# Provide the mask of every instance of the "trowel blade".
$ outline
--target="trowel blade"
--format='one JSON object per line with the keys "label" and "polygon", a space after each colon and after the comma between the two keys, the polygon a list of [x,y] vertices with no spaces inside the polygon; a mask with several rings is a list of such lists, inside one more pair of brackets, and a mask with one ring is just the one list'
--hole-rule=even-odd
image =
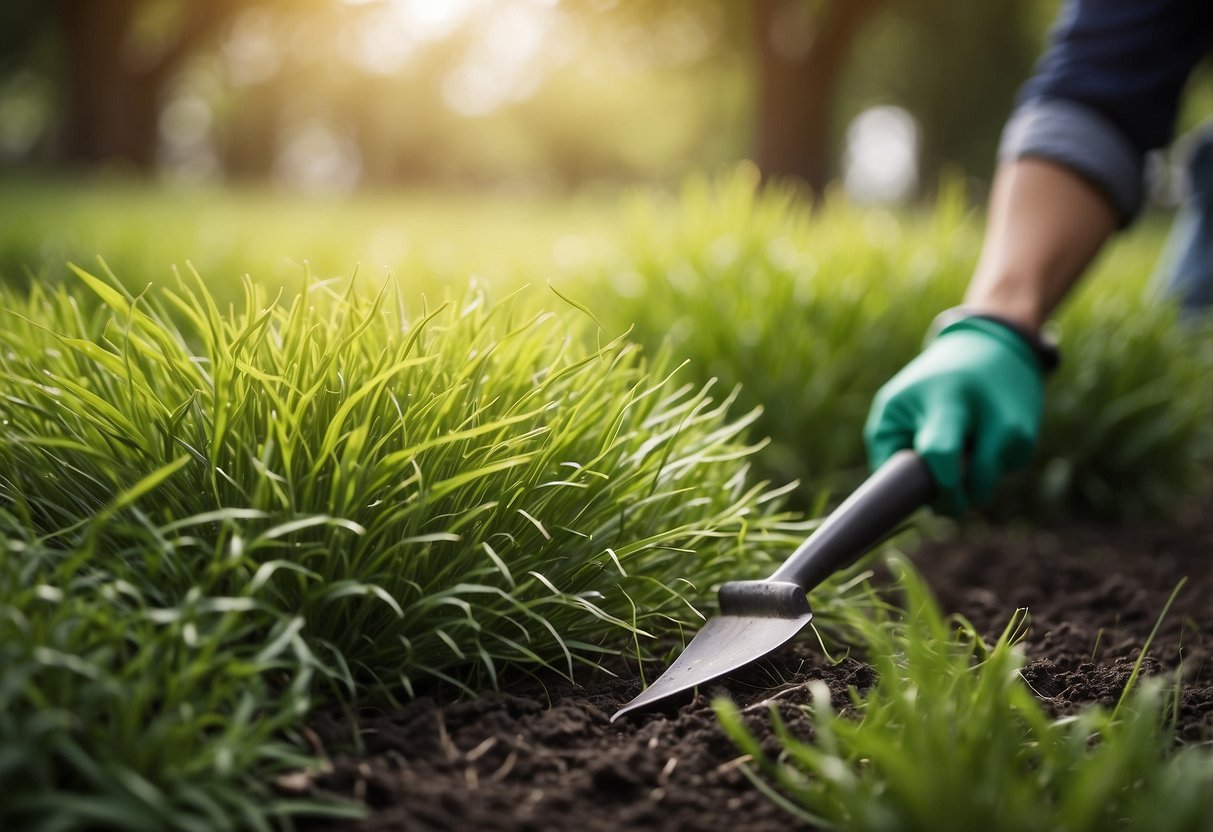
{"label": "trowel blade", "polygon": [[641,709],[663,699],[688,690],[743,667],[767,655],[795,637],[813,619],[810,611],[791,617],[736,615],[720,615],[710,619],[669,668],[645,690],[611,717],[611,723],[630,711]]}

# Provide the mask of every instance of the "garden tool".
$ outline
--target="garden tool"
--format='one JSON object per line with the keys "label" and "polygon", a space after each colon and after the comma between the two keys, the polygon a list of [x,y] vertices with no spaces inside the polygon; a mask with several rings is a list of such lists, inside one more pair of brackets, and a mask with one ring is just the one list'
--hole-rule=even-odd
{"label": "garden tool", "polygon": [[734,581],[723,584],[718,591],[720,614],[708,620],[671,666],[651,685],[611,717],[612,723],[627,712],[641,709],[729,673],[762,658],[795,637],[813,618],[806,594],[838,570],[850,564],[893,531],[908,516],[931,500],[936,490],[931,474],[920,456],[911,449],[897,452],[831,513],[805,542],[765,580]]}

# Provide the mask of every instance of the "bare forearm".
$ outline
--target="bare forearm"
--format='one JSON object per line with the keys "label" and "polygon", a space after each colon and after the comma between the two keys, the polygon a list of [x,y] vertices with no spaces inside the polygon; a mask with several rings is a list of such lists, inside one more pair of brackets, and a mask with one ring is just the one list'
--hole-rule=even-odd
{"label": "bare forearm", "polygon": [[1117,216],[1109,200],[1090,183],[1065,168],[1047,161],[1026,158],[1003,164],[997,172],[991,196],[986,237],[978,265],[966,295],[965,304],[982,313],[1002,316],[1037,330],[1072,287],[1117,226]]}

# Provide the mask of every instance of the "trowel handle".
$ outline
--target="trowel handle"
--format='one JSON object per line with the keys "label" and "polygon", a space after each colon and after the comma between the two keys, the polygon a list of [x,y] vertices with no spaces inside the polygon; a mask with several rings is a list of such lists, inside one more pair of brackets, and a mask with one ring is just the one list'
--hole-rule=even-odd
{"label": "trowel handle", "polygon": [[809,538],[770,576],[770,580],[793,582],[808,591],[875,545],[915,511],[930,501],[935,491],[934,481],[925,463],[914,450],[898,451],[831,513]]}

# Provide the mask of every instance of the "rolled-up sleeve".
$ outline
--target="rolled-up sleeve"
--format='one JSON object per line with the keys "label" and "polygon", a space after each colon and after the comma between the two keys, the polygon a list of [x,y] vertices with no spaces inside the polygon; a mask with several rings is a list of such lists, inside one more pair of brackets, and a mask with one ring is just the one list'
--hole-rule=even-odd
{"label": "rolled-up sleeve", "polygon": [[1051,42],[1032,77],[1021,89],[1016,107],[1004,131],[999,150],[1000,161],[1026,157],[1044,158],[1071,169],[1098,187],[1117,210],[1123,225],[1130,223],[1142,205],[1144,156],[1149,150],[1165,145],[1172,136],[1180,92],[1195,63],[1213,47],[1213,3],[1208,0],[1156,0],[1152,2],[1125,2],[1121,0],[1068,0],[1051,35]]}

